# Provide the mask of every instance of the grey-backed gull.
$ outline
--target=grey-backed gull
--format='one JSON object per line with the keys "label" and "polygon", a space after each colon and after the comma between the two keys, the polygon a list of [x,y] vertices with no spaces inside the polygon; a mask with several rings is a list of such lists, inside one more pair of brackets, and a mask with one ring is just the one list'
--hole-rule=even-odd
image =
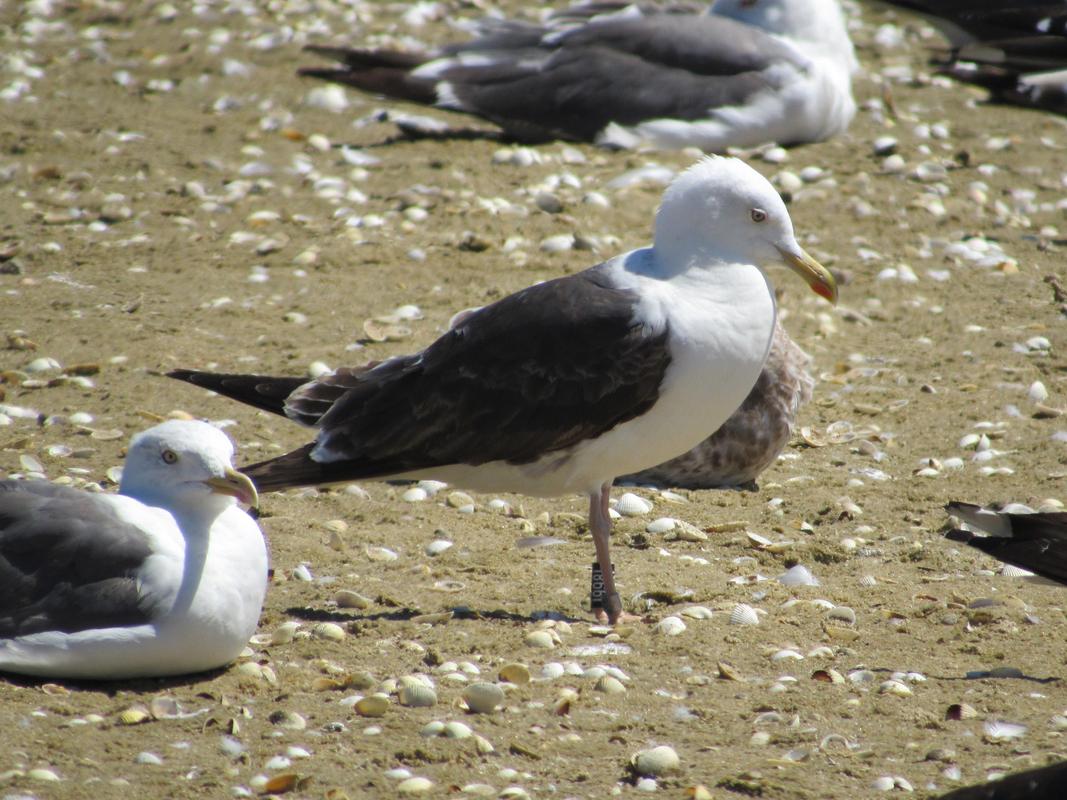
{"label": "grey-backed gull", "polygon": [[950,502],[946,507],[947,511],[964,522],[967,526],[989,534],[981,535],[966,529],[953,529],[946,534],[947,538],[965,543],[1001,561],[1056,583],[1067,585],[1067,512],[1036,512],[1025,506],[1013,504],[999,510],[961,502]]}
{"label": "grey-backed gull", "polygon": [[1040,0],[985,1],[967,0],[883,0],[887,3],[920,13],[937,27],[949,42],[948,52],[934,53],[933,61],[942,73],[989,90],[993,101],[1048,110],[1067,115],[1067,8],[1063,3]]}
{"label": "grey-backed gull", "polygon": [[336,68],[304,68],[301,74],[354,86],[365,91],[480,116],[500,126],[509,137],[523,141],[580,140],[616,147],[697,148],[712,152],[773,142],[786,145],[825,140],[846,130],[855,112],[850,79],[858,65],[837,0],[720,0],[701,12],[690,6],[612,3],[583,3],[553,14],[541,25],[511,20],[485,20],[473,40],[420,52],[316,46],[307,49],[343,64]]}
{"label": "grey-backed gull", "polygon": [[762,267],[781,264],[797,272],[820,296],[837,300],[833,276],[799,247],[785,204],[766,179],[736,158],[706,157],[677,177],[667,189],[656,217],[654,245],[617,256],[577,274],[537,284],[466,315],[421,353],[386,360],[371,369],[341,370],[314,380],[174,371],[170,375],[318,428],[316,440],[285,455],[245,468],[261,491],[374,478],[433,478],[480,491],[512,491],[539,496],[587,493],[590,526],[605,583],[608,620],[615,622],[623,609],[613,581],[609,548],[608,492],[615,477],[647,468],[686,451],[725,421],[753,387],[770,347],[776,316],[774,293]]}
{"label": "grey-backed gull", "polygon": [[185,674],[220,667],[238,657],[257,625],[267,584],[267,552],[259,527],[235,500],[256,504],[253,482],[232,468],[233,446],[223,432],[206,423],[172,420],[132,437],[118,494],[92,493],[39,480],[0,481],[0,671],[48,677],[106,679]]}

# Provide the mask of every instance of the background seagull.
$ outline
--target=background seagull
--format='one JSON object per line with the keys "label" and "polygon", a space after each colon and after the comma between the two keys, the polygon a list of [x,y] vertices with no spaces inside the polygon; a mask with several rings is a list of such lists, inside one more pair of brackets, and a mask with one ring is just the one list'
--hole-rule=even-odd
{"label": "background seagull", "polygon": [[949,42],[950,50],[933,58],[943,74],[989,89],[993,100],[1067,114],[1067,5],[1046,0],[1000,0],[980,2],[973,0],[883,0],[890,4],[917,12],[937,27]]}
{"label": "background seagull", "polygon": [[586,493],[590,500],[589,521],[608,599],[607,616],[612,623],[620,617],[621,602],[614,585],[609,548],[608,494],[614,477],[661,463],[700,442],[738,407],[756,381],[769,349],[775,323],[774,292],[761,267],[782,264],[796,271],[820,295],[836,301],[833,276],[799,247],[784,203],[766,179],[739,159],[705,158],[676,178],[666,191],[656,219],[654,246],[628,252],[577,274],[535,285],[470,313],[421,353],[389,359],[371,369],[341,370],[314,380],[174,371],[170,375],[318,428],[316,440],[290,453],[244,469],[262,491],[373,478],[434,478],[484,492],[511,491],[540,496]]}
{"label": "background seagull", "polygon": [[1031,572],[1060,584],[1067,585],[1067,512],[1035,512],[1024,506],[1014,505],[1000,511],[962,502],[950,502],[945,509],[968,525],[990,534],[980,535],[966,529],[955,529],[945,534],[950,540],[963,542],[999,560]]}
{"label": "background seagull", "polygon": [[845,131],[855,112],[850,79],[858,65],[837,0],[721,0],[700,14],[689,7],[615,3],[580,4],[548,17],[544,25],[508,20],[485,20],[479,27],[479,35],[470,41],[421,52],[317,46],[306,49],[344,64],[336,68],[304,68],[300,74],[346,84],[369,92],[476,115],[499,125],[509,137],[523,141],[580,140],[616,147],[700,148],[710,153],[773,142],[787,145],[822,140]]}
{"label": "background seagull", "polygon": [[109,679],[183,674],[220,667],[238,657],[257,625],[267,584],[267,548],[257,524],[237,506],[236,499],[254,505],[258,499],[252,482],[232,468],[233,446],[223,432],[203,422],[167,421],[132,438],[118,494],[91,493],[42,481],[0,481],[0,671],[51,677]]}

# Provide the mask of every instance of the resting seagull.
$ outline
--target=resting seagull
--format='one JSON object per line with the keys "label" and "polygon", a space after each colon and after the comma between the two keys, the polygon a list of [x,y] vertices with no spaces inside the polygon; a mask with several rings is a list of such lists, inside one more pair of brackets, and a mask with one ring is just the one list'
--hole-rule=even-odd
{"label": "resting seagull", "polygon": [[589,498],[589,523],[605,584],[608,621],[615,622],[623,611],[610,568],[608,494],[614,477],[650,467],[687,450],[717,428],[740,405],[758,377],[771,342],[776,313],[773,288],[761,268],[781,263],[797,272],[817,293],[834,302],[837,290],[831,274],[799,247],[784,203],[765,178],[738,159],[705,158],[677,177],[666,191],[656,217],[654,246],[628,252],[577,274],[537,284],[470,313],[422,352],[386,360],[371,369],[342,369],[314,380],[176,371],[170,375],[319,429],[314,441],[294,451],[244,469],[261,491],[380,478],[434,478],[482,492],[510,491],[539,496],[585,493]]}
{"label": "resting seagull", "polygon": [[846,130],[855,112],[850,79],[858,65],[837,0],[720,0],[702,14],[686,7],[607,2],[576,5],[548,17],[544,25],[515,21],[485,20],[477,37],[469,41],[421,52],[315,46],[306,49],[343,64],[335,68],[304,68],[300,74],[353,86],[364,91],[480,116],[500,126],[511,139],[534,142],[556,139],[588,141],[611,147],[698,148],[710,153],[773,142],[790,145],[827,139]]}
{"label": "resting seagull", "polygon": [[267,583],[267,548],[256,522],[237,505],[237,500],[254,505],[258,499],[252,482],[232,468],[233,445],[219,429],[200,421],[167,421],[131,439],[118,494],[91,493],[38,480],[0,480],[0,671],[58,678],[116,679],[185,674],[221,667],[238,656],[257,626]]}
{"label": "resting seagull", "polygon": [[980,535],[965,529],[953,529],[946,534],[947,538],[965,543],[1003,562],[1033,573],[1055,583],[1067,585],[1067,512],[1034,512],[1025,506],[1014,504],[1003,510],[989,509],[963,502],[951,502],[945,507],[949,513],[959,518],[968,526],[985,532],[990,535]]}
{"label": "resting seagull", "polygon": [[1048,110],[1067,115],[1067,8],[1063,3],[1046,0],[985,0],[883,0],[890,4],[914,11],[928,19],[948,39],[950,47],[947,53],[934,55],[933,61],[942,73],[989,90],[993,101]]}

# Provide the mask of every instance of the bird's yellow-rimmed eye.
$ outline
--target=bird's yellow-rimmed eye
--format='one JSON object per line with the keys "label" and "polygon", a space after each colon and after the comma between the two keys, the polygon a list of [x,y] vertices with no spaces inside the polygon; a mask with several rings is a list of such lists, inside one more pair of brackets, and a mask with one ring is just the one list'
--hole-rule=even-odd
{"label": "bird's yellow-rimmed eye", "polygon": [[760,208],[752,208],[750,212],[751,218],[753,221],[759,223],[765,221],[767,217],[767,212]]}
{"label": "bird's yellow-rimmed eye", "polygon": [[161,454],[161,457],[164,462],[168,464],[172,464],[178,461],[178,454],[173,451],[169,449],[164,449]]}

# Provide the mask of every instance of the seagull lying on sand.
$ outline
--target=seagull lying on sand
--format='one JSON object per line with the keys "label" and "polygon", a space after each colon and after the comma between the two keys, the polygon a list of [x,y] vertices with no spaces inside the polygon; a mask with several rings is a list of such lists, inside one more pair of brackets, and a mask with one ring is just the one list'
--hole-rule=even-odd
{"label": "seagull lying on sand", "polygon": [[942,73],[989,90],[993,101],[1043,109],[1067,115],[1067,6],[1062,2],[1043,0],[978,1],[974,0],[883,0],[890,4],[914,11],[924,17],[941,31],[950,44],[949,52],[937,54],[932,59]]}
{"label": "seagull lying on sand", "polygon": [[799,247],[784,203],[766,179],[738,159],[704,158],[671,182],[656,217],[654,245],[615,257],[583,272],[535,285],[468,314],[421,353],[388,359],[371,369],[342,369],[314,380],[174,371],[170,375],[319,429],[314,441],[292,452],[244,469],[261,491],[380,478],[433,478],[484,492],[510,491],[545,497],[579,492],[589,495],[589,522],[605,584],[608,621],[615,622],[623,611],[610,568],[608,495],[615,476],[642,470],[688,450],[724,422],[742,402],[757,379],[771,343],[776,313],[773,289],[761,268],[781,263],[795,271],[821,296],[836,301],[833,276]]}
{"label": "seagull lying on sand", "polygon": [[1067,585],[1067,512],[1034,512],[1025,506],[1014,504],[1000,511],[962,502],[950,502],[945,509],[969,526],[990,534],[980,535],[969,530],[955,529],[946,534],[947,538],[965,543],[999,560],[1059,584]]}
{"label": "seagull lying on sand", "polygon": [[185,674],[220,667],[238,657],[257,625],[267,585],[267,556],[264,538],[254,520],[237,506],[236,500],[255,505],[258,497],[250,479],[232,469],[233,446],[223,432],[203,422],[167,421],[132,438],[118,494],[91,493],[38,480],[0,480],[0,671],[58,678],[114,679]]}
{"label": "seagull lying on sand", "polygon": [[588,141],[611,147],[700,148],[710,153],[773,142],[786,145],[825,140],[846,130],[855,112],[850,76],[858,66],[837,0],[720,0],[700,14],[693,6],[664,6],[607,2],[576,5],[550,16],[543,25],[511,20],[485,20],[473,40],[422,52],[311,46],[306,49],[343,64],[335,68],[304,68],[299,73],[399,99],[473,114],[499,125],[511,139],[534,142],[556,139]]}

